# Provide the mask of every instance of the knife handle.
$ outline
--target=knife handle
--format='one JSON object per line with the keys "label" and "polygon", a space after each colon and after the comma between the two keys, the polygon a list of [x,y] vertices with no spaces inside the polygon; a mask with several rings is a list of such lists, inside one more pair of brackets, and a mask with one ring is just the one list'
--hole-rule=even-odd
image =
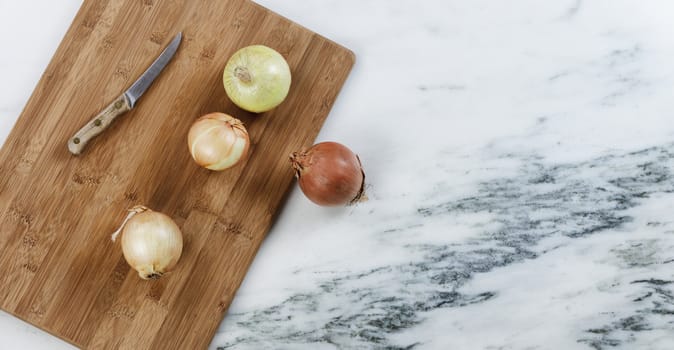
{"label": "knife handle", "polygon": [[81,154],[88,142],[101,133],[119,116],[131,109],[130,103],[124,94],[122,94],[90,121],[68,140],[68,148],[71,153],[75,155]]}

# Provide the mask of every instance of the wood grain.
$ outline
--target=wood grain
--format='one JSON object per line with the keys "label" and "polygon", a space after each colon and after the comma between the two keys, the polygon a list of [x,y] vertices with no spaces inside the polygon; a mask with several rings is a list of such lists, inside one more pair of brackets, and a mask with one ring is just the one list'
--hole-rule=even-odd
{"label": "wood grain", "polygon": [[[16,124],[0,152],[0,308],[82,348],[109,349],[186,349],[207,348],[294,179],[287,158],[289,153],[312,144],[354,63],[354,55],[348,50],[248,0],[169,1],[85,1]],[[125,263],[119,246],[112,243],[109,236],[125,216],[125,209],[139,203],[172,216],[183,230],[185,249],[176,270],[157,281],[142,281]],[[276,49],[288,60],[294,79],[287,100],[273,111],[256,115],[237,109],[225,95],[220,76],[228,57],[241,47],[260,43]],[[186,138],[191,123],[200,115],[217,111],[228,113],[244,121],[251,137],[251,155],[244,163],[224,172],[212,172],[198,167],[189,156]],[[65,148],[70,136],[132,83],[180,30],[185,34],[182,45],[173,60],[134,109],[118,119],[77,158]]]}

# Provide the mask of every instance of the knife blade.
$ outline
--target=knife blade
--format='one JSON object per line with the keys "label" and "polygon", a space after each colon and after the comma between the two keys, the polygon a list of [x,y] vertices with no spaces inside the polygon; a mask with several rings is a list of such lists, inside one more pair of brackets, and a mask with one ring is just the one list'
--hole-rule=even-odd
{"label": "knife blade", "polygon": [[123,93],[79,130],[77,133],[68,140],[68,149],[73,155],[77,155],[81,154],[88,142],[101,133],[119,116],[134,108],[139,100],[165,68],[174,56],[182,40],[182,32],[179,32],[162,52],[142,75]]}

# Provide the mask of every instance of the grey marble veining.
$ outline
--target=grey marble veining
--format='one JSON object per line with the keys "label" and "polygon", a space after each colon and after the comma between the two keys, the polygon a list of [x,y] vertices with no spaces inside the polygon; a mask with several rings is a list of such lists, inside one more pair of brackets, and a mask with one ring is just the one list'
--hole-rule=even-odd
{"label": "grey marble veining", "polygon": [[[489,308],[493,300],[501,297],[501,289],[510,289],[510,284],[535,283],[551,272],[542,257],[555,253],[562,263],[574,255],[559,255],[558,251],[585,245],[588,237],[593,236],[606,244],[606,249],[588,250],[584,253],[601,253],[605,264],[618,268],[614,282],[583,290],[581,301],[590,303],[606,294],[621,294],[622,304],[605,310],[587,320],[583,326],[568,330],[571,340],[599,349],[638,344],[658,345],[658,334],[663,347],[672,346],[674,330],[674,281],[672,277],[674,234],[671,221],[650,219],[640,223],[633,210],[649,203],[665,203],[674,199],[673,165],[674,143],[626,153],[608,154],[582,162],[549,164],[535,154],[504,154],[482,161],[483,166],[506,159],[517,161],[513,176],[500,177],[498,167],[492,168],[494,179],[480,182],[474,195],[437,201],[432,196],[410,216],[417,218],[412,225],[372,228],[375,235],[412,236],[424,228],[425,222],[446,217],[459,225],[467,225],[477,232],[474,236],[457,243],[414,243],[412,237],[402,246],[415,258],[362,271],[342,273],[330,278],[322,278],[315,288],[292,295],[272,306],[229,315],[225,323],[226,339],[220,348],[321,348],[319,347],[408,349],[428,346],[427,340],[415,336],[415,330],[429,322],[446,322],[449,328],[453,321],[451,309]],[[478,275],[483,279],[491,274],[497,274],[503,285],[493,284],[486,288],[464,288]],[[521,307],[545,302],[537,292],[540,287],[521,291],[517,298],[528,299]],[[527,266],[527,281],[518,281],[518,275],[507,278],[509,271],[503,268],[514,265]],[[526,331],[519,322],[503,323],[498,328],[514,335]],[[552,329],[568,326],[553,318],[540,320]],[[476,343],[488,336],[493,329],[486,328],[474,333]],[[579,295],[561,295],[558,303],[578,302]],[[526,340],[521,344],[501,344],[506,348],[527,348]],[[476,310],[472,317],[491,317]],[[496,307],[489,312],[497,313],[501,311]]]}
{"label": "grey marble veining", "polygon": [[[490,1],[417,3],[364,1],[360,12],[350,14],[351,30],[334,23],[336,34],[359,55],[358,65],[335,114],[354,129],[340,132],[326,128],[320,138],[354,140],[369,175],[371,201],[352,209],[324,212],[304,204],[296,192],[280,223],[271,234],[212,346],[224,349],[448,349],[668,349],[674,347],[673,287],[674,239],[668,213],[673,206],[671,102],[669,90],[674,87],[673,71],[665,57],[674,58],[674,46],[664,39],[669,31],[663,12],[672,6],[662,3],[564,1],[548,2],[523,1],[500,3]],[[350,5],[330,3],[335,14],[349,13]],[[369,33],[388,33],[375,39]]]}
{"label": "grey marble veining", "polygon": [[[358,61],[318,139],[343,142],[359,154],[367,175],[369,201],[349,208],[317,208],[295,189],[261,249],[211,345],[215,349],[674,349],[674,116],[674,43],[671,39],[674,3],[666,1],[606,0],[425,1],[381,0],[262,1],[266,6],[354,50]],[[0,29],[18,31],[21,36],[0,36],[0,47],[9,48],[0,55],[0,131],[6,136],[55,48],[54,37],[61,37],[80,2],[40,2],[40,6],[54,11],[30,12],[29,6],[0,1]],[[65,344],[0,313],[0,343],[25,348],[69,348]],[[41,33],[25,23],[29,17],[46,28]]]}

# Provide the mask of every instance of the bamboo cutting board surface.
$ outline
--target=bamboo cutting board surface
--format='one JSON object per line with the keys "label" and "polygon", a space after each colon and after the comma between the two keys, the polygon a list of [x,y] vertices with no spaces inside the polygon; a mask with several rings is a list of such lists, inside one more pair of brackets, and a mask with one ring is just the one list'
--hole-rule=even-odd
{"label": "bamboo cutting board surface", "polygon": [[[293,174],[287,158],[289,153],[312,144],[355,60],[348,50],[248,0],[169,1],[147,0],[85,0],[65,37],[0,152],[0,272],[0,306],[4,310],[79,347],[97,349],[196,349],[208,346],[291,185]],[[185,242],[182,258],[174,271],[155,281],[143,281],[126,264],[119,245],[109,239],[126,214],[126,209],[140,203],[171,216],[181,226]],[[294,77],[288,99],[275,110],[259,115],[242,112],[227,99],[222,83],[222,71],[229,56],[243,46],[262,43],[279,51],[287,59]],[[198,167],[189,156],[186,137],[190,124],[200,115],[216,111],[232,114],[245,122],[251,137],[251,154],[247,161],[225,172],[212,172]],[[179,30],[185,37],[174,59],[132,111],[123,116],[89,145],[82,156],[71,156],[66,147],[68,138],[130,85],[143,72]]]}

